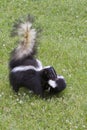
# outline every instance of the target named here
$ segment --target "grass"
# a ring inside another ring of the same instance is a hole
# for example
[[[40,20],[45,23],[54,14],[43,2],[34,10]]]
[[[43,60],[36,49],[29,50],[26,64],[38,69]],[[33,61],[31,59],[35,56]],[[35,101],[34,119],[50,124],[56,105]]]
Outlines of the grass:
[[[87,0],[40,0],[11,0],[13,1],[7,0],[1,0],[0,3],[0,129],[3,130],[62,130],[87,130],[87,5]],[[8,77],[8,66],[9,54],[15,46],[15,39],[10,38],[10,32],[13,24],[16,19],[29,13],[34,15],[35,19],[35,25],[36,27],[40,26],[43,30],[41,35],[40,42],[38,49],[38,58],[42,61],[44,65],[53,65],[57,72],[58,73],[64,75],[67,83],[67,89],[58,95],[51,98],[43,99],[43,100],[29,92],[25,90],[21,89],[18,96],[14,94],[9,84]]]

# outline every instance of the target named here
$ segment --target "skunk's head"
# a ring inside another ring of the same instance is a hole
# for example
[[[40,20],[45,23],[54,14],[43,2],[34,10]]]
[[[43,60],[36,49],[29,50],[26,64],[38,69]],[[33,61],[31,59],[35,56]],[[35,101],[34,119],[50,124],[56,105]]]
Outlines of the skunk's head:
[[[50,79],[49,83],[51,87],[50,88],[50,92],[56,94],[54,93],[58,93],[62,91],[66,88],[66,82],[63,76],[57,76],[57,79],[55,81],[51,81]]]

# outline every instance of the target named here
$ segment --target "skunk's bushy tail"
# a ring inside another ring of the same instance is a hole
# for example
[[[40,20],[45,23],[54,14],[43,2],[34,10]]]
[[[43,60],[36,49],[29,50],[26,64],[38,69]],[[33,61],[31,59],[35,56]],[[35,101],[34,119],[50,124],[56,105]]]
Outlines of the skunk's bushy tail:
[[[29,14],[27,18],[25,21],[25,22],[20,21],[13,26],[13,30],[11,34],[13,34],[10,36],[13,36],[18,35],[19,39],[19,45],[18,46],[13,52],[12,58],[15,59],[20,59],[29,55],[34,55],[35,51],[36,47],[35,49],[36,45],[36,40],[37,34],[36,30],[32,28],[32,22],[33,20],[31,16]]]

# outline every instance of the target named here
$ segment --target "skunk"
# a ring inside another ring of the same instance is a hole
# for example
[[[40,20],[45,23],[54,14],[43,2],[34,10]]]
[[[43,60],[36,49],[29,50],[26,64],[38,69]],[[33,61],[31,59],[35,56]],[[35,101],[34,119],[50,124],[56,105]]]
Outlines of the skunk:
[[[36,44],[37,46],[37,32],[33,27],[32,29],[32,24],[33,20],[31,16],[29,15],[25,21],[26,22],[21,21],[17,23],[13,26],[12,36],[18,36],[19,40],[19,44],[18,45],[11,53],[9,64],[9,77],[10,83],[14,91],[18,93],[19,89],[22,87],[23,87],[27,88],[32,91],[37,95],[44,97],[44,94],[45,90],[49,90],[49,93],[53,93],[54,94],[60,92],[65,89],[66,85],[66,83],[63,76],[58,76],[55,71],[55,69],[51,66],[43,67],[41,61],[39,61],[36,57],[37,49]]]

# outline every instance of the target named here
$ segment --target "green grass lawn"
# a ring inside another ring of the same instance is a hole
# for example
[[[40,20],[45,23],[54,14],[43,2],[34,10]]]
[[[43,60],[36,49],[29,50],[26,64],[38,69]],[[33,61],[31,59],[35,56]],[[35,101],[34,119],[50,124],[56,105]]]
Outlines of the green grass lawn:
[[[0,130],[87,130],[87,0],[0,0]],[[27,92],[27,90],[21,89],[18,96],[14,94],[9,84],[8,77],[8,68],[9,54],[16,45],[15,43],[16,39],[10,38],[10,33],[13,24],[16,19],[25,15],[31,13],[35,18],[35,26],[42,28],[42,32],[38,49],[38,57],[44,65],[53,65],[57,72],[65,77],[67,84],[67,88],[61,93],[51,98],[43,99],[40,98],[31,93]]]

